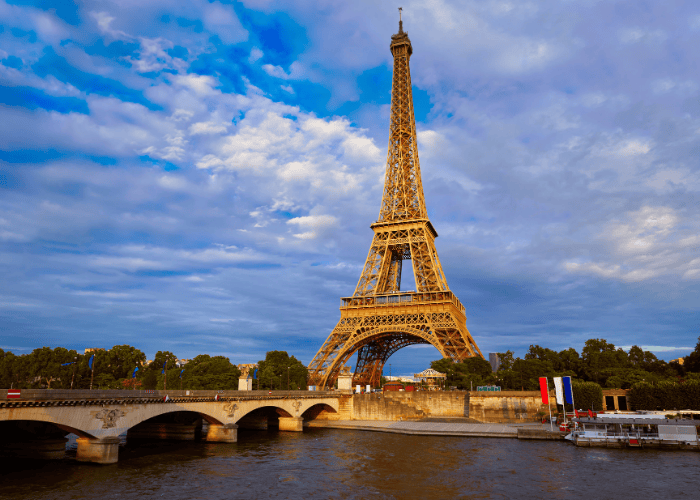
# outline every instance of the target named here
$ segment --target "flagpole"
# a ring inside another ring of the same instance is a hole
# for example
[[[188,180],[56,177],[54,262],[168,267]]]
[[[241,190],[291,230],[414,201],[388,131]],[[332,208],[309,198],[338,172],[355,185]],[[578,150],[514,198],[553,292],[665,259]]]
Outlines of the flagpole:
[[[549,400],[549,395],[548,378],[547,381],[547,386],[548,400],[548,404],[550,419],[550,431],[553,432],[552,414],[551,411],[551,400]],[[556,400],[556,393],[555,395],[555,402]]]
[[[75,357],[74,360],[75,360],[73,364],[74,365],[72,377],[71,382],[71,391],[73,388],[74,381],[75,375],[75,368],[77,364],[77,357]]]
[[[572,406],[574,413],[574,415],[576,415],[575,404],[573,386],[573,382],[571,382],[571,392]]]
[[[94,373],[94,355],[95,357],[94,353],[92,356],[91,371],[91,378],[90,389],[91,391],[93,387]]]

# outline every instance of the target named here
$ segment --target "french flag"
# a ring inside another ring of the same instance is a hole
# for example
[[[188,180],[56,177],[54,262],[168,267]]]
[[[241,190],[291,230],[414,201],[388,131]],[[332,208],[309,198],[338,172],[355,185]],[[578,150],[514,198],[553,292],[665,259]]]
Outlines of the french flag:
[[[547,377],[540,377],[539,380],[541,396],[543,405],[548,405],[549,403],[548,386],[548,381]]]

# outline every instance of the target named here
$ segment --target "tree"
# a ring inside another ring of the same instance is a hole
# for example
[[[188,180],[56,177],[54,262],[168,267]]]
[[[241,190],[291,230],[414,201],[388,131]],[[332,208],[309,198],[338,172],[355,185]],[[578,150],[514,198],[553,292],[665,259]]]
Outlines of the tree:
[[[499,358],[500,364],[500,369],[504,370],[508,370],[512,368],[514,360],[514,354],[512,350],[508,350],[503,353],[497,353]]]
[[[636,345],[633,345],[630,349],[628,353],[628,360],[633,366],[641,368],[641,367],[645,360],[645,357],[643,349]]]
[[[528,353],[527,352],[524,359],[538,359],[542,361],[550,362],[554,368],[559,364],[559,354],[555,351],[551,349],[542,347],[538,345],[530,345]]]
[[[456,363],[451,358],[444,358],[431,362],[431,368],[439,372],[446,374],[446,385],[456,387],[460,389],[468,390],[475,386],[493,384],[496,380],[495,374],[493,375],[490,363],[479,356],[475,356]]]
[[[106,351],[100,358],[99,369],[101,373],[109,373],[116,379],[131,378],[134,368],[137,367],[141,368],[146,360],[145,354],[140,350],[128,345],[117,345]]]
[[[574,382],[572,385],[572,389],[574,398],[574,402],[577,409],[592,410],[602,410],[602,389],[600,385],[592,382]]]
[[[588,339],[582,351],[583,370],[585,375],[589,380],[593,380],[597,383],[603,381],[602,371],[607,368],[625,368],[628,364],[627,353],[621,349],[616,349],[613,343],[609,343],[603,339]]]
[[[516,358],[512,369],[499,374],[504,383],[504,387],[511,389],[521,389],[531,391],[538,390],[539,386],[539,377],[549,377],[554,376],[555,372],[551,362],[538,359],[524,359]]]
[[[238,389],[238,381],[240,374],[240,370],[234,365],[230,361],[227,357],[221,356],[198,355],[186,364],[182,380],[184,389],[234,390]],[[179,373],[181,369],[175,368],[168,371],[168,379],[179,384]],[[159,386],[162,387],[162,375],[158,375],[159,381]]]
[[[694,350],[694,351],[684,358],[684,366],[687,372],[700,372],[700,336]]]
[[[577,351],[573,348],[569,348],[559,352],[558,356],[559,360],[559,365],[554,367],[559,371],[573,372],[580,377],[581,373],[581,360],[579,355]]]
[[[13,367],[18,357],[11,352],[0,349],[0,387],[9,388],[17,382],[13,378]]]
[[[163,387],[163,382],[162,371],[165,363],[169,380],[174,383],[175,381],[170,378],[170,370],[176,368],[176,363],[178,359],[174,354],[169,351],[158,351],[155,356],[153,361],[149,365],[144,368],[143,373],[141,377],[144,389],[154,389]]]
[[[260,387],[268,389],[287,389],[287,379],[289,376],[289,386],[291,390],[303,390],[307,388],[306,384],[308,373],[306,366],[304,365],[293,356],[290,357],[286,351],[270,351],[266,353],[265,360],[258,361],[258,376]]]
[[[34,350],[23,360],[26,365],[26,375],[29,379],[31,385],[49,389],[54,388],[70,388],[73,372],[76,367],[72,363],[76,362],[79,356],[75,350],[70,350],[60,347],[53,349],[49,347],[42,347]]]

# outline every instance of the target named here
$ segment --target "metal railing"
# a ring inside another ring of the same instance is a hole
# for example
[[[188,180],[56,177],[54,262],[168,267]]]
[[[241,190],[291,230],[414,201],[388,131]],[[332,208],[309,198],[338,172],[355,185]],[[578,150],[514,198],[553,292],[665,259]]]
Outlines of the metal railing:
[[[450,291],[444,291],[442,292],[412,292],[400,293],[402,292],[362,297],[342,297],[340,305],[341,308],[357,308],[371,306],[387,307],[410,304],[416,304],[439,303],[452,302],[463,314],[466,310],[457,297]]]
[[[75,390],[59,389],[21,389],[20,396],[7,399],[7,389],[0,389],[0,401],[18,402],[23,401],[92,400],[133,399],[156,399],[165,397],[174,398],[214,398],[218,396],[224,398],[249,398],[253,399],[266,398],[316,398],[326,396],[336,396],[342,393],[338,391],[278,390],[257,390],[247,391],[225,390],[112,390],[96,389],[92,390],[80,389]]]

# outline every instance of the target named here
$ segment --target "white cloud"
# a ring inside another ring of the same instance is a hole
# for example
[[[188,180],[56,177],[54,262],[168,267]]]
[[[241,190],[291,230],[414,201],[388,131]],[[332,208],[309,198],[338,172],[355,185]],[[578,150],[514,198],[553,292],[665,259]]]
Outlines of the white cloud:
[[[624,221],[614,221],[609,223],[598,237],[609,244],[609,252],[606,261],[568,261],[563,264],[568,272],[575,273],[594,274],[602,277],[621,279],[625,281],[636,282],[667,277],[694,279],[700,266],[700,260],[695,257],[695,250],[700,240],[696,233],[700,227],[700,220],[684,219],[678,211],[670,207],[661,207],[644,206],[638,210],[627,213]]]
[[[290,66],[290,70],[288,74],[281,66],[276,66],[269,64],[265,64],[261,67],[267,74],[273,77],[282,79],[287,80],[296,80],[304,78],[305,72],[301,64],[297,62],[293,62]]]
[[[642,345],[638,347],[641,347],[644,351],[659,352],[687,351],[693,351],[695,347],[679,347],[669,346],[647,345]],[[633,346],[631,345],[627,346],[618,346],[623,349],[627,351]]]
[[[337,225],[337,220],[334,216],[326,215],[314,215],[308,216],[294,218],[287,221],[287,225],[297,225],[302,232],[294,234],[295,238],[306,240],[307,239],[315,239],[317,238],[326,231]]]
[[[228,128],[227,124],[214,122],[199,122],[191,125],[189,129],[190,134],[194,135],[203,134],[220,134],[226,132]]]
[[[639,42],[656,43],[663,42],[669,37],[664,31],[659,29],[655,30],[650,30],[639,27],[624,28],[619,32],[619,40],[626,44]]]
[[[254,63],[263,57],[264,54],[262,50],[261,50],[257,47],[253,47],[251,50],[248,60],[249,63]]]
[[[203,18],[202,19],[206,28],[219,36],[224,43],[231,44],[242,42],[248,39],[248,33],[241,24],[233,8],[229,5],[222,5],[220,2],[216,1],[204,6]]]
[[[181,86],[189,88],[193,90],[200,96],[208,96],[220,94],[221,93],[213,88],[217,85],[217,81],[212,77],[207,75],[188,74],[184,75],[177,75],[173,77],[175,83]]]

